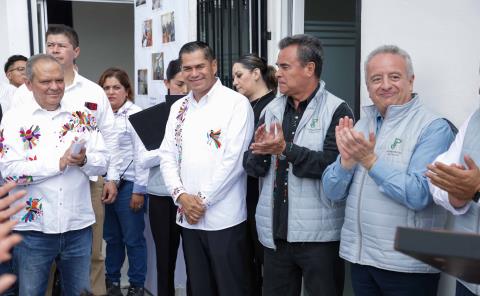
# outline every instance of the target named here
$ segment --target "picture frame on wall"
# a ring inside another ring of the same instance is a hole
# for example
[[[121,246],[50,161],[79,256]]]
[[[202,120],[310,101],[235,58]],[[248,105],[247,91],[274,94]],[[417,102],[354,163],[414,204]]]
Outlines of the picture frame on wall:
[[[170,12],[170,13],[163,14],[161,17],[162,31],[162,43],[166,43],[175,41],[175,29],[174,12]]]
[[[152,23],[152,19],[146,19],[142,24],[142,37],[141,39],[142,47],[151,47],[153,43]]]
[[[148,70],[146,69],[139,69],[138,72],[138,95],[148,95]]]
[[[152,53],[152,80],[164,80],[164,56],[163,52],[159,53]]]

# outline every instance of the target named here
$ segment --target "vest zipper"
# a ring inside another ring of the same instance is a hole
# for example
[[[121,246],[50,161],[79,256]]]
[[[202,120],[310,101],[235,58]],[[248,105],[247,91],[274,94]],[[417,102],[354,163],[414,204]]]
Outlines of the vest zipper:
[[[357,212],[358,218],[357,220],[359,233],[359,245],[357,258],[358,258],[357,263],[361,264],[362,244],[362,237],[361,220],[360,222],[361,214],[361,200],[365,179],[368,172],[365,168],[362,177],[361,184],[358,196],[357,208]]]

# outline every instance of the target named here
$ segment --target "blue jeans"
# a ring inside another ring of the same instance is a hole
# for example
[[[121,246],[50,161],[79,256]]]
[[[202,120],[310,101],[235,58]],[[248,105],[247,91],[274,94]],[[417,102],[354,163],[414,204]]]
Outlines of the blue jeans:
[[[60,272],[62,289],[65,295],[79,295],[83,292],[90,291],[90,262],[92,242],[92,237],[91,226],[80,230],[69,231],[59,234],[47,234],[37,231],[18,231],[18,233],[23,236],[22,242],[14,248],[14,263],[15,269],[18,275],[19,289],[19,295],[40,296],[45,295],[51,266],[55,259]]]
[[[120,271],[125,259],[125,247],[127,251],[129,265],[128,274],[130,284],[137,287],[143,287],[145,280],[147,269],[147,254],[146,241],[143,234],[145,226],[144,218],[145,208],[136,212],[130,208],[130,203],[133,187],[133,183],[129,181],[125,181],[119,189],[117,198],[114,203],[105,206],[105,216],[103,237],[106,242],[106,257],[105,261],[106,273],[106,278],[112,282],[120,282],[121,275]]]

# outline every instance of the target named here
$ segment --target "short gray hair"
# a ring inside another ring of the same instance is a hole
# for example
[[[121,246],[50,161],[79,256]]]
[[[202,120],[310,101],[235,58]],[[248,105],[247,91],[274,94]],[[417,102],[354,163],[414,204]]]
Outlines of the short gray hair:
[[[32,81],[34,77],[34,71],[33,69],[36,64],[41,61],[49,61],[53,62],[57,64],[61,67],[62,71],[64,71],[64,69],[63,65],[58,62],[53,56],[45,54],[36,54],[38,55],[31,56],[28,60],[26,64],[26,74],[28,81]]]
[[[319,80],[321,75],[323,64],[324,56],[323,47],[321,41],[316,37],[311,35],[303,34],[296,34],[298,35],[289,36],[282,39],[279,43],[279,49],[281,50],[289,46],[296,45],[298,46],[297,52],[298,58],[302,65],[303,66],[312,61],[315,65],[315,75]]]
[[[367,67],[370,61],[376,56],[380,54],[390,54],[402,56],[406,64],[406,69],[408,77],[409,78],[413,77],[414,73],[413,67],[410,55],[404,50],[399,47],[395,45],[382,45],[371,52],[368,56],[364,64],[364,72],[366,80],[367,80]]]

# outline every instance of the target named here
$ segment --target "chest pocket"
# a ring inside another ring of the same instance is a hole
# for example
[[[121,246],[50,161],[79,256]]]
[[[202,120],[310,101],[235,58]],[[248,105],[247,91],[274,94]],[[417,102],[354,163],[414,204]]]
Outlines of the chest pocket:
[[[298,146],[302,146],[315,151],[323,150],[323,128],[318,126],[313,127],[309,125],[308,124],[300,134],[298,139],[299,141]]]

